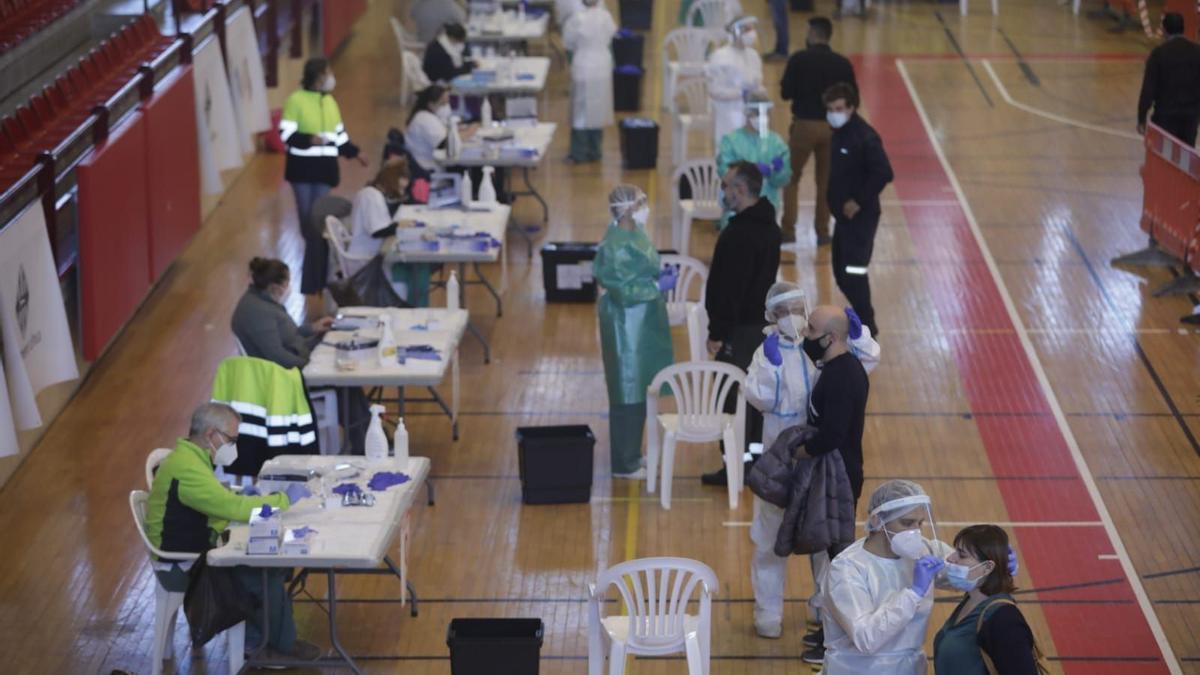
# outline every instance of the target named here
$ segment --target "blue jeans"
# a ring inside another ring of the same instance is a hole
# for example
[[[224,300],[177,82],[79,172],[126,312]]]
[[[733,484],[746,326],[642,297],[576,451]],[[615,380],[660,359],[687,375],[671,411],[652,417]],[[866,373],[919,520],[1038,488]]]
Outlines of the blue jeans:
[[[293,649],[296,639],[296,631],[292,611],[292,599],[286,594],[285,579],[290,570],[284,569],[267,568],[267,602],[270,633],[268,643],[271,648],[277,651],[287,653]],[[253,649],[261,643],[262,639],[261,621],[263,596],[262,569],[240,566],[233,568],[235,579],[244,592],[252,598],[257,607],[252,617],[246,621],[245,634],[245,645],[247,650]]]
[[[774,52],[778,54],[787,55],[789,48],[789,30],[787,0],[768,0],[772,20],[776,34],[776,40]]]

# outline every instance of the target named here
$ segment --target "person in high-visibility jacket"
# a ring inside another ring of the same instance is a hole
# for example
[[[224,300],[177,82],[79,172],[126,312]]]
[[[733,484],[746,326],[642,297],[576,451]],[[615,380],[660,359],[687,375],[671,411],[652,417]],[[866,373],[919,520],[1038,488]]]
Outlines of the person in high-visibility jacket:
[[[359,148],[351,142],[342,122],[339,108],[331,93],[337,83],[327,60],[319,57],[309,59],[305,64],[301,89],[292,93],[285,103],[278,132],[286,146],[285,178],[292,186],[296,200],[298,221],[306,242],[301,288],[301,292],[310,298],[310,304],[324,289],[327,277],[328,245],[321,235],[323,225],[309,223],[313,205],[340,182],[338,157],[359,158]]]

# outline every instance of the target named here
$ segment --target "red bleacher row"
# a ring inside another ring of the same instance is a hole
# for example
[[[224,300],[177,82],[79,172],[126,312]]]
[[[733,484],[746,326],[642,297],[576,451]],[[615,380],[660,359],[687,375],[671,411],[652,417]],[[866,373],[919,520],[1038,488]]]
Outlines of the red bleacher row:
[[[83,2],[83,0],[0,0],[0,53],[10,50],[70,11]]]
[[[1195,274],[1200,275],[1200,152],[1174,138],[1152,123],[1148,127],[1145,137],[1146,156],[1142,171],[1144,193],[1141,226],[1161,249],[1181,262]]]
[[[105,102],[135,76],[140,65],[152,60],[170,46],[175,38],[162,36],[150,15],[143,15],[92,50],[75,65],[10,115],[0,120],[0,192],[8,187],[31,168],[40,152],[52,150],[84,122],[96,106]]]

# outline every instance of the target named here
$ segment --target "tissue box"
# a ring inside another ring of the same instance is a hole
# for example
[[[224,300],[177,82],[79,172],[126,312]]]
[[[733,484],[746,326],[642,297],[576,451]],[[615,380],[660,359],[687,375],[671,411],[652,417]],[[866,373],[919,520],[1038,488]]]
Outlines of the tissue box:
[[[280,540],[278,536],[272,537],[250,537],[247,547],[247,553],[250,555],[278,555],[280,552]]]
[[[288,528],[284,532],[281,550],[284,555],[309,555],[314,538],[314,534],[311,530],[306,532],[302,535],[297,535],[298,529]]]
[[[252,542],[256,539],[265,539],[269,538],[274,539],[277,543],[280,538],[282,529],[280,515],[281,511],[273,509],[269,516],[262,516],[262,509],[256,509],[251,512],[249,523],[249,536]]]

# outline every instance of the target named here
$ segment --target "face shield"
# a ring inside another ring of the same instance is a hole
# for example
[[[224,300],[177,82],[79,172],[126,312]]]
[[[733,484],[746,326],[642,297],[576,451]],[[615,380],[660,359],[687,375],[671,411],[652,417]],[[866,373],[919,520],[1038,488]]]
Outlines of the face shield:
[[[732,37],[733,43],[738,46],[744,48],[749,48],[753,47],[757,39],[757,18],[752,16],[744,16],[733,20],[727,25],[726,30]]]
[[[802,338],[802,332],[808,322],[809,308],[807,293],[791,284],[786,284],[789,288],[782,289],[773,295],[769,291],[766,303],[766,320],[777,326],[781,336],[795,343],[799,343]],[[773,287],[772,292],[778,290]]]
[[[770,131],[769,112],[774,104],[763,92],[753,92],[746,95],[744,113],[749,124],[755,129],[760,139],[765,139]]]
[[[913,560],[930,555],[940,555],[936,546],[931,543],[938,540],[936,526],[932,514],[930,497],[920,494],[893,499],[882,503],[870,511],[867,526],[868,531],[877,531],[882,530],[888,541],[892,552],[902,558]]]
[[[619,185],[609,193],[609,207],[613,225],[617,224],[624,216],[628,215],[632,217],[639,227],[644,227],[646,218],[648,214],[648,198],[642,190],[632,185]]]

